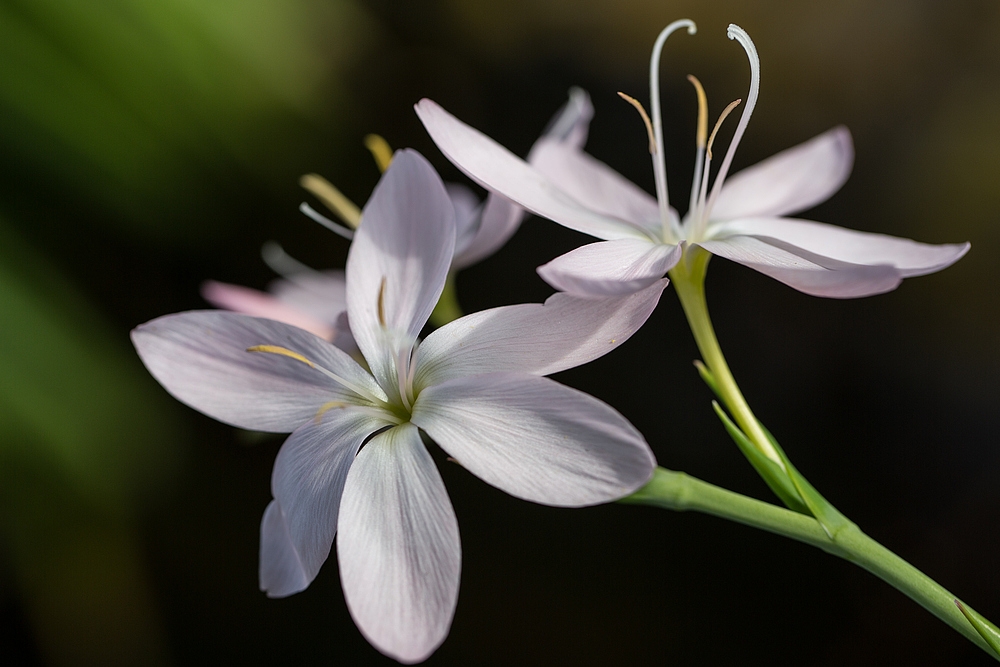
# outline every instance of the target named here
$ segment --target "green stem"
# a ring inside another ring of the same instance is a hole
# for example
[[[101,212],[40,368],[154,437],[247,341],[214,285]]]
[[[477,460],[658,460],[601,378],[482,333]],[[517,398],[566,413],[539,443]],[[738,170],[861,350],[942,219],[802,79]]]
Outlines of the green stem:
[[[464,314],[458,302],[455,280],[455,272],[451,270],[448,274],[445,285],[437,303],[430,316],[430,321],[433,326],[438,327],[442,326],[463,316]]]
[[[753,444],[766,456],[784,469],[784,463],[772,445],[739,389],[726,361],[714,332],[708,310],[705,296],[704,281],[710,254],[695,246],[685,249],[683,260],[670,271],[670,276],[705,364],[713,376],[719,396],[737,423]]]
[[[852,523],[830,537],[814,518],[718,487],[683,473],[657,468],[651,481],[636,493],[622,500],[626,503],[650,505],[677,511],[698,511],[785,536],[816,547],[860,566],[901,591],[996,659],[1000,658],[961,611],[955,596],[907,562],[865,534]],[[975,615],[983,632],[995,642],[1000,641],[1000,629],[966,606],[966,611]]]

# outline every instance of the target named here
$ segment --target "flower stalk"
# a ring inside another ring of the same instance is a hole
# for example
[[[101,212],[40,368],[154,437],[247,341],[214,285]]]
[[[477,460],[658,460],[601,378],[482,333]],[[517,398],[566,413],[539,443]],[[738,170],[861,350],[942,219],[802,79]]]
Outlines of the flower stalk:
[[[991,645],[1000,642],[1000,630],[928,576],[867,535],[852,523],[844,527],[831,538],[815,518],[716,486],[683,473],[658,467],[648,485],[620,502],[653,506],[676,511],[698,511],[784,536],[808,544],[860,566],[902,592],[999,661],[1000,656]],[[967,616],[977,620],[975,626]]]
[[[681,473],[658,468],[649,484],[622,502],[651,505],[678,511],[694,510],[725,518],[804,542],[858,565],[904,593],[999,661],[1000,630],[922,572],[868,536],[824,499],[798,472],[772,437],[754,415],[738,387],[723,355],[708,313],[704,284],[710,253],[688,245],[681,261],[669,272],[704,362],[698,371],[732,416],[732,421],[718,405],[716,410],[730,434],[765,481],[791,509],[786,509],[721,488]]]
[[[697,246],[687,246],[682,260],[669,273],[705,364],[714,381],[714,389],[739,426],[756,448],[769,459],[784,469],[785,464],[755,416],[739,389],[726,361],[714,332],[706,302],[704,284],[707,268],[711,255]]]

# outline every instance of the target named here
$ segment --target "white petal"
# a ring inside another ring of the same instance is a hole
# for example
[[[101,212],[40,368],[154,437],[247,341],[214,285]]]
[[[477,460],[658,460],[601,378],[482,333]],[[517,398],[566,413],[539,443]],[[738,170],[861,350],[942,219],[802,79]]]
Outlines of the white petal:
[[[347,258],[347,296],[350,325],[356,341],[375,376],[386,386],[393,384],[392,367],[397,339],[414,340],[427,320],[443,288],[453,255],[455,234],[454,208],[438,175],[424,158],[411,149],[397,152],[363,211],[363,222],[356,234]]]
[[[502,373],[460,378],[424,389],[417,398],[411,420],[427,432],[450,455],[476,476],[516,497],[555,506],[583,506],[611,501],[632,493],[649,480],[656,462],[641,434],[622,416],[608,405],[588,395],[545,378],[515,373]]]
[[[266,512],[262,530],[260,587],[271,597],[283,597],[303,590],[315,577],[328,556],[337,530],[338,514],[346,478],[357,453],[366,438],[391,422],[374,418],[351,409],[334,407],[297,429],[284,443],[277,456],[272,475],[272,491],[281,519],[271,518],[271,527],[268,535],[263,534],[269,518]]]
[[[472,179],[487,189],[499,193],[529,210],[569,228],[604,239],[627,238],[639,238],[647,236],[637,227],[628,221],[618,220],[595,211],[582,204],[556,186],[545,176],[491,139],[460,121],[429,99],[419,101],[415,108],[426,129],[443,154]]]
[[[376,648],[403,663],[413,663],[425,659],[439,646],[448,633],[457,601],[461,560],[461,549],[456,517],[435,464],[421,442],[417,427],[406,423],[375,436],[360,452],[348,475],[341,510],[337,549],[342,583],[348,607],[359,629]]]
[[[453,183],[444,183],[446,190],[455,210],[456,231],[455,256],[461,255],[474,239],[481,227],[482,203],[470,189],[464,185]]]
[[[850,263],[869,265],[883,264],[895,267],[903,277],[919,276],[946,268],[962,257],[970,247],[969,243],[933,245],[881,234],[862,232],[828,224],[796,219],[780,218],[752,218],[720,223],[711,227],[713,235],[747,235],[786,243],[819,255]]]
[[[304,310],[290,305],[269,294],[242,286],[207,280],[201,287],[201,293],[204,299],[216,307],[253,316],[279,321],[305,330],[327,340],[331,340],[335,334],[333,327]]]
[[[538,272],[543,279],[555,288],[577,296],[595,298],[626,295],[648,287],[662,277],[679,261],[682,254],[680,246],[635,239],[621,239],[585,245],[561,256],[538,268]]]
[[[554,294],[543,304],[523,304],[496,308],[471,314],[454,321],[431,333],[418,349],[415,383],[416,390],[454,378],[478,374],[511,371],[540,375],[546,375],[583,364],[604,355],[623,343],[643,324],[655,307],[668,281],[664,279],[629,296],[599,299],[574,297],[565,293]]]
[[[461,251],[456,253],[453,263],[455,269],[465,268],[494,253],[516,232],[524,215],[524,210],[516,204],[500,195],[490,192],[481,210],[480,224],[475,234]]]
[[[339,315],[347,310],[346,301],[346,277],[343,271],[312,271],[297,274],[291,277],[273,281],[268,287],[269,291],[282,301],[287,304],[309,314],[315,318],[331,325],[335,324]]]
[[[562,142],[566,145],[582,149],[586,141],[589,129],[589,124],[594,112],[589,93],[578,87],[572,87],[569,92],[569,98],[553,117],[546,128],[542,136]],[[528,161],[531,162],[531,153],[529,152]]]
[[[314,416],[320,407],[330,401],[356,402],[357,396],[319,371],[297,360],[278,354],[247,352],[248,348],[261,345],[272,345],[288,349],[376,395],[383,394],[372,377],[342,350],[304,330],[274,321],[221,311],[194,311],[165,316],[139,326],[132,333],[132,340],[143,362],[155,378],[178,400],[220,421],[247,429],[277,432],[290,432]]]
[[[729,177],[724,183],[710,214],[711,220],[726,220],[739,217],[787,215],[807,209],[829,198],[846,182],[852,168],[854,155],[850,133],[846,127],[838,126],[801,144],[778,153]]]
[[[698,244],[710,252],[745,265],[803,292],[815,296],[838,298],[855,298],[888,292],[896,288],[903,278],[900,271],[889,265],[866,265],[852,264],[814,254],[808,251],[785,244],[778,245],[751,236],[735,236],[725,239],[702,242]]]
[[[637,223],[653,234],[659,235],[662,226],[656,199],[608,166],[579,149],[557,140],[543,137],[533,147],[529,158],[530,164],[547,177],[555,185],[584,205],[602,214]]]
[[[305,590],[313,578],[306,575],[290,537],[287,524],[277,501],[272,500],[266,508],[261,522],[260,533],[259,575],[260,589],[272,597],[282,597]]]

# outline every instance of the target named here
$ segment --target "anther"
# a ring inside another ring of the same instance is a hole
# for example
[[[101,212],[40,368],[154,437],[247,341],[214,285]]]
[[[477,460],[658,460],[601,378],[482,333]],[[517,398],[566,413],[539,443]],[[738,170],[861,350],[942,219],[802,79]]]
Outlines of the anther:
[[[360,223],[361,217],[361,209],[349,199],[327,180],[316,174],[306,174],[300,178],[299,184],[316,197],[352,229],[356,229]]]
[[[699,80],[694,75],[688,75],[688,79],[696,89],[698,104],[698,115],[696,139],[696,155],[689,206],[689,219],[694,220],[696,206],[698,205],[701,189],[701,176],[705,153],[707,130],[708,110],[707,97]]]
[[[385,306],[385,292],[387,281],[385,276],[383,276],[380,285],[377,300],[377,314],[379,323],[382,327],[386,327]]]
[[[634,107],[639,113],[646,127],[649,143],[648,150],[652,156],[656,153],[657,146],[653,129],[649,116],[640,102],[634,98],[622,92],[616,93],[623,99]]]
[[[712,160],[712,147],[716,136],[724,121],[731,112],[741,103],[742,99],[737,99],[729,104],[723,111],[714,127],[707,144],[706,151],[708,159]]]
[[[269,353],[284,356],[294,359],[314,369],[318,367],[314,363],[302,355],[298,353],[283,347],[272,345],[259,345],[246,348],[246,352]]]
[[[390,165],[393,155],[392,150],[387,141],[379,135],[375,134],[369,134],[364,137],[364,145],[371,153],[380,171],[384,173]]]
[[[693,75],[688,75],[687,80],[695,87],[698,101],[698,119],[696,141],[698,148],[706,147],[707,126],[708,112],[707,97],[700,81]]]
[[[284,347],[270,344],[262,344],[246,348],[246,352],[257,353],[268,353],[290,358],[318,371],[336,382],[343,387],[368,400],[377,405],[385,405],[385,398],[377,396],[367,389],[313,362],[301,354]]]

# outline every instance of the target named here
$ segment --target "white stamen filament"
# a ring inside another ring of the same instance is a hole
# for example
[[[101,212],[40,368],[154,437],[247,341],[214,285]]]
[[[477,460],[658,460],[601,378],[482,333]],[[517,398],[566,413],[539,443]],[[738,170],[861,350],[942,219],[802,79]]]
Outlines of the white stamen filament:
[[[409,349],[399,349],[396,355],[396,370],[398,387],[401,400],[406,411],[410,411],[412,406],[408,394],[409,363],[408,365]]]
[[[746,104],[735,132],[716,178],[705,210],[701,216],[707,219],[717,198],[727,174],[737,147],[744,133],[758,98],[760,79],[760,61],[754,45],[748,34],[741,28],[734,24],[730,24],[727,31],[727,36],[739,42],[747,54],[749,60],[751,72],[751,84]]]
[[[693,232],[696,238],[701,238],[705,231],[707,225],[706,202],[707,185],[710,171],[710,164],[713,156],[712,149],[716,136],[724,121],[741,101],[737,99],[726,107],[717,121],[707,142],[705,160],[701,183],[698,205],[694,217]]]
[[[409,370],[407,374],[407,387],[412,390],[413,384],[415,377],[417,365],[417,357],[419,349],[419,342],[415,342],[412,348],[409,361]]]
[[[698,101],[698,121],[696,139],[696,156],[689,207],[689,218],[693,221],[700,194],[699,179],[704,159],[707,133],[707,119],[708,107],[706,94],[699,80],[692,75],[688,75],[688,80],[695,87]]]
[[[659,65],[663,46],[667,38],[675,31],[683,27],[687,28],[689,34],[694,35],[697,30],[695,23],[690,20],[685,19],[675,21],[662,30],[653,47],[650,64],[650,90],[653,127],[656,146],[656,150],[652,157],[655,183],[660,216],[665,236],[670,218],[666,175],[659,84]]]
[[[361,209],[337,189],[334,185],[318,174],[306,174],[300,178],[300,185],[319,199],[351,229],[356,229],[360,223],[361,217]]]
[[[299,210],[304,214],[328,229],[348,240],[353,240],[354,231],[329,219],[316,211],[307,203],[304,202],[300,204]]]
[[[285,278],[294,281],[298,275],[304,274],[309,275],[319,274],[316,270],[288,255],[280,244],[274,241],[268,241],[261,247],[261,256],[264,262],[272,271]]]

